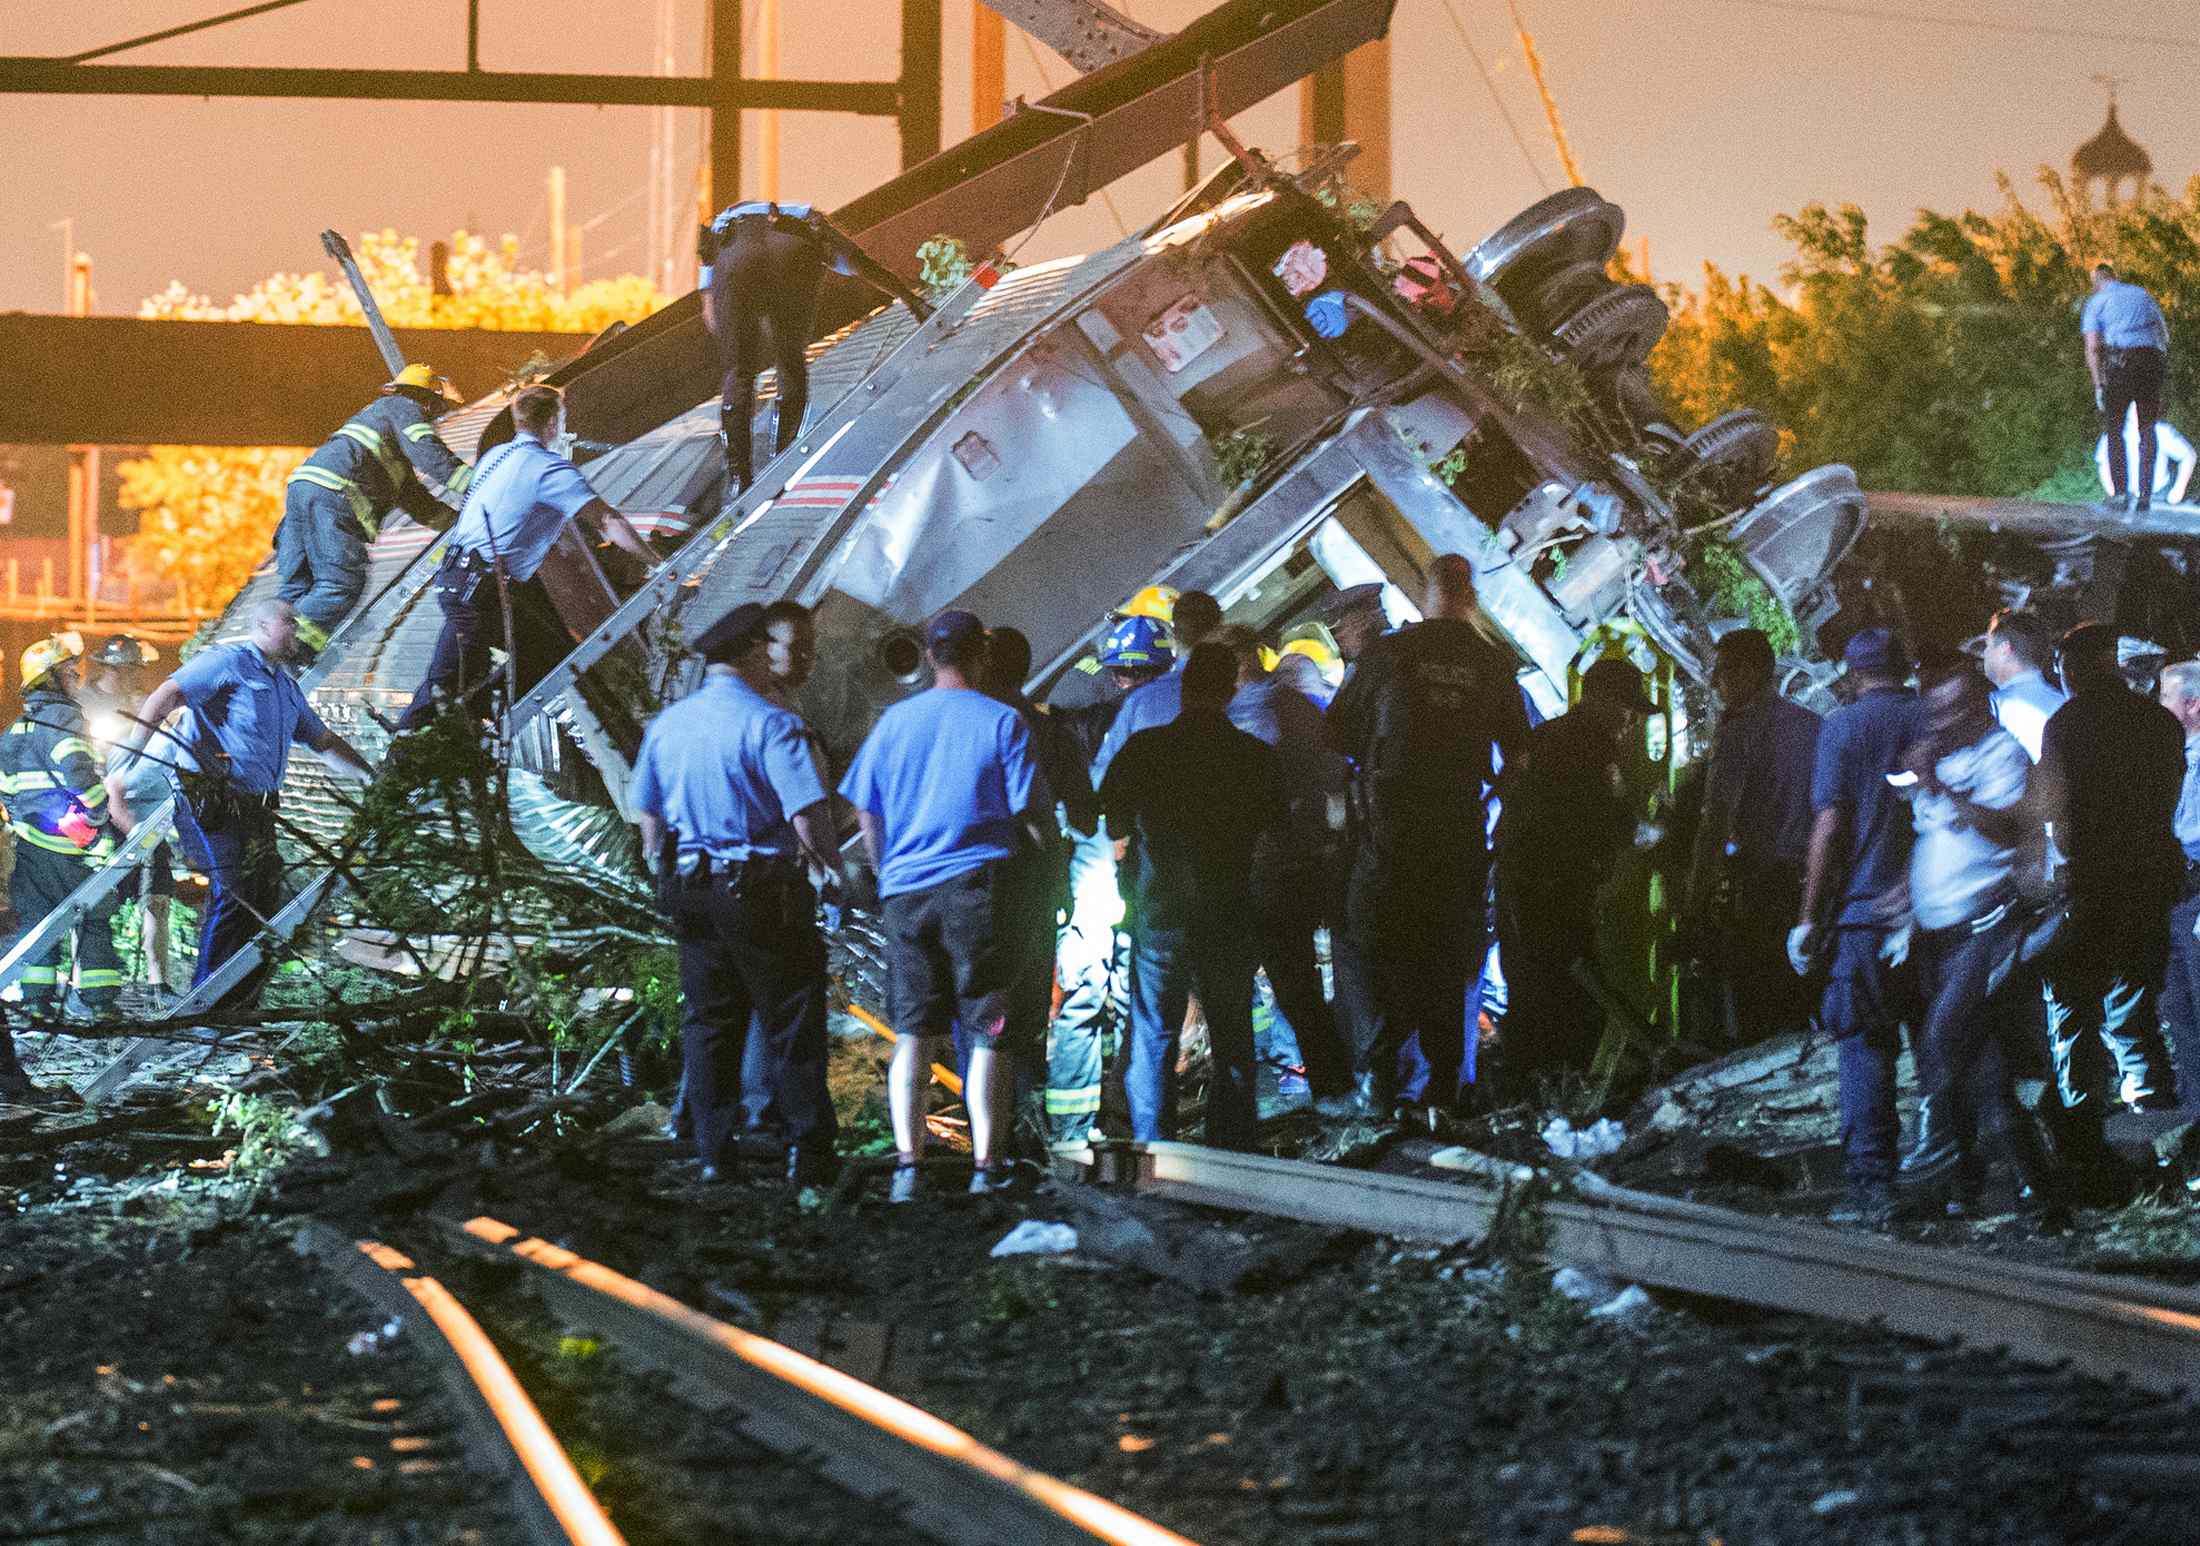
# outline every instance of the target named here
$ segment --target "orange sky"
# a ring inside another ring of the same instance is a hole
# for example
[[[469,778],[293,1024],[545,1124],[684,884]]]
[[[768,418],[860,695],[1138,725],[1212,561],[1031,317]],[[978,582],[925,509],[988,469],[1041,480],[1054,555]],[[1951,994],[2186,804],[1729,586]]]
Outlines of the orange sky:
[[[1917,206],[1991,202],[1994,170],[2062,161],[2101,121],[2100,71],[2122,74],[2124,121],[2173,185],[2200,168],[2200,118],[2183,110],[2200,52],[2169,46],[1992,33],[1774,9],[1739,0],[1523,0],[1587,178],[1626,207],[1661,277],[1686,277],[1705,256],[1770,277],[1784,254],[1767,219],[1808,199],[1856,199],[1888,234]],[[0,173],[12,219],[0,235],[0,308],[59,309],[63,216],[94,259],[100,310],[125,311],[173,277],[223,298],[274,268],[318,266],[317,231],[390,226],[429,237],[461,225],[523,234],[540,262],[545,168],[565,165],[590,271],[641,265],[648,109],[0,96]],[[1448,0],[1495,73],[1497,90],[1526,139],[1533,171],[1504,127],[1441,0],[1400,0],[1395,27],[1398,190],[1462,247],[1561,180],[1538,104],[1495,0]],[[464,60],[461,0],[312,0],[294,8],[122,57],[136,61],[458,68]],[[659,0],[484,0],[483,64],[495,70],[647,70]],[[895,72],[896,9],[891,0],[786,0],[786,73],[883,77]],[[237,0],[73,0],[67,5],[0,6],[0,54],[61,54],[230,8]],[[892,121],[792,115],[787,121],[784,192],[836,205],[888,175],[896,152]],[[2200,31],[2178,0],[2121,0],[2105,15],[2034,0],[1856,0],[1890,14],[1966,13],[2009,21],[2176,36]],[[1098,199],[1049,223],[1027,255],[1083,250],[1116,237],[1117,217]],[[968,126],[968,0],[947,0],[948,140]],[[1038,97],[1069,73],[1053,55],[1026,50],[1011,33],[1010,90]],[[1135,225],[1169,196],[1173,163],[1111,190],[1122,221]],[[1275,150],[1296,140],[1296,114],[1286,100],[1246,115],[1241,132]],[[1203,0],[1116,0],[1121,10],[1165,30],[1204,10]],[[698,69],[702,0],[671,0],[684,70]],[[699,114],[681,114],[681,167],[691,167]]]

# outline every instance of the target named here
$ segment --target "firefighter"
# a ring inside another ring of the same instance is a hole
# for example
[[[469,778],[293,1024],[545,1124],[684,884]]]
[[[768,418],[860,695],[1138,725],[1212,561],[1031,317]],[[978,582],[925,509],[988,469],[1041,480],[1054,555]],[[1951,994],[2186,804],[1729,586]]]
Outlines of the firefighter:
[[[275,560],[280,579],[277,595],[297,610],[299,649],[308,656],[319,654],[332,631],[358,605],[367,580],[367,549],[392,511],[401,510],[436,530],[449,525],[472,472],[438,437],[432,419],[460,399],[447,379],[424,365],[412,364],[383,386],[381,396],[339,427],[287,480],[285,512],[275,536]]]
[[[128,737],[148,693],[150,669],[162,659],[158,648],[129,634],[115,634],[86,657],[96,669],[80,692],[96,752],[103,759]],[[170,921],[176,886],[171,842],[157,843],[140,866],[138,881],[129,890],[139,902],[139,926],[145,981],[159,999],[170,987]],[[125,804],[132,814],[154,810],[170,796],[164,768],[140,758],[126,780]]]
[[[23,714],[0,738],[0,796],[6,800],[16,852],[13,892],[20,934],[38,926],[112,850],[102,766],[78,698],[84,644],[80,635],[70,630],[34,642],[21,655],[24,690]],[[124,978],[110,928],[118,901],[111,896],[82,919],[74,939],[78,989],[83,1008],[92,1018],[105,1018],[115,1010]],[[36,956],[20,978],[24,1005],[34,1015],[54,1015],[62,1009],[65,980],[58,968],[59,940]]]
[[[730,205],[698,233],[699,284],[706,326],[714,337],[723,374],[721,417],[730,495],[745,490],[753,479],[752,419],[757,378],[768,364],[776,373],[776,452],[784,452],[800,432],[809,397],[807,347],[811,341],[820,280],[827,271],[858,279],[903,302],[920,322],[931,309],[900,279],[875,261],[810,204],[752,200]]]

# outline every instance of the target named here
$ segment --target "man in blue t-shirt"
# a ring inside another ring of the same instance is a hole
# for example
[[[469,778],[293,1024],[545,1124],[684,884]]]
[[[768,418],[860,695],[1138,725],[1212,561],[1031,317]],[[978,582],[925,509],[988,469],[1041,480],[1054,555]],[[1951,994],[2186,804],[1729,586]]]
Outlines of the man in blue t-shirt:
[[[2160,307],[2143,288],[2118,278],[2112,266],[2104,262],[2093,269],[2093,289],[2082,309],[2081,317],[2086,363],[2102,418],[2111,500],[2142,512],[2149,508],[2157,453],[2156,432],[2165,384],[2169,331]],[[2137,405],[2138,457],[2128,479],[2123,430],[2127,413]]]
[[[699,636],[694,647],[706,664],[702,686],[651,721],[636,761],[633,791],[645,857],[661,878],[660,899],[678,941],[683,999],[683,1104],[707,1182],[730,1174],[742,1106],[744,1055],[753,1028],[767,1049],[761,1075],[787,1128],[787,1178],[799,1184],[820,1177],[831,1156],[836,1119],[826,1087],[827,954],[817,923],[812,875],[835,881],[840,871],[836,833],[814,743],[799,715],[773,701],[768,631],[775,610],[747,602]]]
[[[900,1158],[890,1198],[897,1203],[914,1199],[924,1136],[922,1099],[928,1067],[959,1019],[973,1042],[964,1092],[977,1168],[971,1190],[985,1192],[1008,1179],[998,1152],[1004,1141],[998,1047],[1017,970],[1016,933],[995,910],[1004,903],[1003,868],[1024,843],[1040,841],[1038,821],[1054,802],[1036,765],[1027,728],[1016,710],[978,690],[988,651],[984,626],[969,612],[952,610],[937,615],[926,632],[926,651],[935,676],[933,687],[886,710],[865,740],[839,789],[856,811],[882,899],[888,954],[890,1017],[898,1039],[889,1072],[889,1104]]]
[[[1907,811],[1887,778],[1904,767],[1904,753],[1920,736],[1918,699],[1904,685],[1908,667],[1888,629],[1869,627],[1848,640],[1843,657],[1858,697],[1826,718],[1819,735],[1812,779],[1812,819],[1800,916],[1787,941],[1791,964],[1806,977],[1824,963],[1829,967],[1820,1009],[1821,1024],[1836,1043],[1847,1198],[1832,1220],[1879,1226],[1891,1217],[1898,1127],[1895,1102],[1899,1031],[1914,998],[1910,973],[1885,961],[1881,950],[1900,918],[1900,894],[1907,880],[1912,831]]]

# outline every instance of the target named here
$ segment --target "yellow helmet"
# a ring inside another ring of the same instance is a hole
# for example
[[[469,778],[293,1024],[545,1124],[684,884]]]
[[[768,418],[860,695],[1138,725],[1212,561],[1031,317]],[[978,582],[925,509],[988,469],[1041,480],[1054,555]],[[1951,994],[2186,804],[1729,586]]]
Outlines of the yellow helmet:
[[[450,381],[424,363],[413,363],[407,365],[385,385],[384,391],[394,391],[401,388],[414,388],[437,394],[454,404],[460,404],[462,400]]]
[[[1309,634],[1289,641],[1282,646],[1279,655],[1303,655],[1312,661],[1317,667],[1327,671],[1339,662],[1340,656],[1333,642],[1321,634]]]
[[[22,684],[27,690],[60,665],[83,656],[86,650],[81,636],[76,630],[66,630],[35,641],[24,650],[21,657]]]
[[[1145,586],[1115,611],[1118,617],[1145,617],[1164,625],[1171,624],[1173,617],[1173,609],[1179,593],[1175,588],[1158,584]]]

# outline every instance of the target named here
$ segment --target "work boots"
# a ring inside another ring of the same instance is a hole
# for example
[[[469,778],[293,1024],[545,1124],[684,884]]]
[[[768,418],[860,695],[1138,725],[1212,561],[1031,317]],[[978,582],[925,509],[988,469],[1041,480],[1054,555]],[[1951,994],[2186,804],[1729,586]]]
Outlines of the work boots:
[[[750,422],[747,416],[727,407],[722,407],[720,436],[723,448],[727,478],[726,496],[729,501],[746,491],[753,479],[753,453]]]
[[[34,1083],[18,1062],[14,1047],[12,1030],[6,1025],[4,1017],[0,1017],[0,1105],[37,1103],[48,1098],[54,1093]]]
[[[1973,1168],[1968,1162],[1975,1134],[1951,1091],[1943,1091],[1923,1096],[1919,1105],[1916,1138],[1910,1150],[1900,1160],[1897,1181],[1905,1214],[1938,1214],[1950,1197],[1958,1195],[1965,1173]]]

